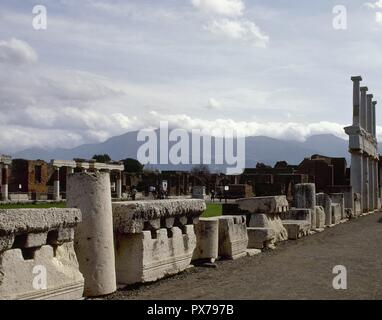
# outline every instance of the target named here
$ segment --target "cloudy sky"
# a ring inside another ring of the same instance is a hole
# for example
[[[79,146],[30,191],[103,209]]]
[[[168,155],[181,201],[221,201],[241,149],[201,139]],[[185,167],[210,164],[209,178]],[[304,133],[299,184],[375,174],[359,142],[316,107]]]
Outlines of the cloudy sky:
[[[351,75],[362,75],[365,83],[378,101],[382,89],[380,74],[382,67],[382,1],[366,3],[360,0],[346,0],[347,30],[336,30],[333,26],[333,8],[342,2],[327,0],[314,1],[298,0],[71,0],[0,0],[0,152],[12,152],[33,146],[44,147],[71,147],[84,143],[102,141],[109,137],[142,128],[157,127],[159,120],[169,120],[174,126],[187,128],[245,128],[248,135],[264,135],[285,139],[303,139],[312,134],[332,133],[345,138],[342,127],[351,123],[352,101]],[[47,30],[34,30],[32,8],[38,4],[45,5],[48,12]],[[377,124],[382,126],[382,118],[378,117]],[[378,130],[382,141],[382,128]]]

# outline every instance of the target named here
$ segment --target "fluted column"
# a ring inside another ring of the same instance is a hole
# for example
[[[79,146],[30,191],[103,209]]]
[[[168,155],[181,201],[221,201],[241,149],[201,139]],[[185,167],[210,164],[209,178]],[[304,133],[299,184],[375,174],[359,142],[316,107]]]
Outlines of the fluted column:
[[[360,98],[360,105],[361,123],[361,127],[367,130],[368,123],[367,118],[368,120],[367,113],[367,99],[366,97],[368,89],[367,87],[361,87],[360,90],[361,97]]]
[[[59,201],[60,199],[60,180],[59,167],[55,167],[54,170],[54,180],[53,184],[54,184],[53,198],[55,201]]]
[[[354,76],[356,77],[350,77],[353,82],[353,125],[356,126],[361,126],[362,111],[360,108],[360,81],[362,81],[362,77],[358,76]]]
[[[376,107],[377,101],[372,101],[372,110],[373,120],[372,129],[373,127],[372,131],[373,137],[376,138]]]

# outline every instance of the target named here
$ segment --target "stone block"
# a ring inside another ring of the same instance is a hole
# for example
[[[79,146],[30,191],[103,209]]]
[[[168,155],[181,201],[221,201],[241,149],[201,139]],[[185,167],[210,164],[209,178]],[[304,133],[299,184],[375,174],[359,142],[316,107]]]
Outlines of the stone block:
[[[304,236],[309,235],[310,225],[311,224],[307,221],[301,220],[283,220],[283,224],[286,229],[288,233],[288,239],[295,240],[296,240]]]
[[[183,231],[178,227],[174,227],[169,230],[164,228],[155,231],[155,233],[146,230],[139,233],[117,233],[115,238],[116,258],[116,267],[117,283],[121,285],[155,281],[169,275],[177,274],[189,267],[196,244],[196,238],[193,225],[186,225]]]
[[[266,213],[264,214],[279,213],[285,212],[288,210],[289,206],[286,196],[269,196],[267,197],[257,197],[241,199],[236,200],[239,209],[242,210],[247,211],[250,213]]]
[[[297,208],[304,208],[314,210],[316,203],[316,197],[315,184],[313,183],[303,183],[301,184],[296,184],[294,188],[295,188],[294,193],[294,206]]]
[[[325,217],[326,219],[324,208],[321,206],[317,206],[315,207],[316,221],[316,229],[323,229],[325,226]]]
[[[282,220],[302,220],[311,221],[311,213],[310,209],[296,208],[290,208],[288,212],[281,214]]]
[[[332,203],[337,203],[339,204],[341,208],[340,207],[341,213],[341,219],[345,219],[346,218],[345,209],[345,198],[343,193],[331,193],[329,195],[332,201]]]
[[[238,217],[240,216],[220,216],[219,219],[219,256],[230,259],[236,259],[242,257],[246,255],[246,250],[248,246],[248,237],[247,233],[246,220],[245,216],[242,216],[239,220]]]
[[[54,250],[50,245],[45,245],[32,252],[28,252],[28,256],[24,253],[24,249],[11,249],[4,252],[0,255],[0,268],[1,272],[0,283],[0,300],[38,300],[45,299],[50,300],[77,299],[81,299],[83,295],[84,285],[83,275],[79,272],[79,268],[72,242],[59,246]],[[46,274],[46,288],[36,286],[36,275],[42,275]]]
[[[25,244],[23,245],[25,248],[40,247],[45,244],[47,243],[47,238],[48,232],[44,232],[42,233],[31,233],[27,234]]]
[[[77,224],[81,221],[81,212],[77,209],[65,209],[53,208],[51,209],[18,209],[0,210],[0,299],[81,299],[84,291],[84,279],[80,271],[74,247],[72,233]],[[53,247],[50,240],[52,234],[58,235],[61,229],[71,230],[69,239],[64,243],[56,242]],[[40,275],[40,281],[35,280]],[[41,283],[39,287],[35,284]]]
[[[147,201],[112,202],[112,206],[113,212],[114,230],[120,233],[141,233],[145,228],[145,222],[152,221],[156,219],[166,219],[173,218],[181,225],[187,224],[200,216],[205,211],[206,207],[205,201],[196,199],[172,199],[171,200]]]
[[[219,218],[200,218],[198,223],[194,225],[196,238],[196,247],[193,256],[193,260],[207,260],[213,262],[218,258],[219,230]]]
[[[288,239],[287,231],[284,227],[282,223],[282,221],[279,214],[252,214],[250,217],[249,227],[256,228],[262,228],[271,229],[274,231],[275,235],[275,242],[277,242],[284,241]]]
[[[330,195],[328,195],[324,193],[317,193],[316,196],[316,204],[324,208],[325,216],[325,226],[329,226],[332,225],[332,215],[331,206],[332,202],[329,196]]]
[[[276,234],[274,230],[273,229],[265,228],[257,228],[249,227],[248,229],[247,227],[248,239],[248,248],[253,249],[272,249],[275,247],[274,245],[276,241]]]
[[[331,207],[332,219],[332,224],[336,224],[340,223],[342,215],[342,209],[340,204],[336,203],[332,203]]]

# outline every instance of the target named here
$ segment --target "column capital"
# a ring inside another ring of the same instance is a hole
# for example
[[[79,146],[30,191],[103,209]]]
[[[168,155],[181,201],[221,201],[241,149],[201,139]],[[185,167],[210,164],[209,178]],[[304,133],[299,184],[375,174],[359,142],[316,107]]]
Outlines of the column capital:
[[[351,79],[353,81],[362,81],[362,77],[360,76],[352,76]]]
[[[367,94],[367,98],[371,100],[373,98],[373,94]]]
[[[372,102],[374,106],[377,105],[377,101],[372,101]]]
[[[368,87],[366,86],[362,86],[364,87],[360,87],[360,91],[363,92],[364,92],[368,91]]]

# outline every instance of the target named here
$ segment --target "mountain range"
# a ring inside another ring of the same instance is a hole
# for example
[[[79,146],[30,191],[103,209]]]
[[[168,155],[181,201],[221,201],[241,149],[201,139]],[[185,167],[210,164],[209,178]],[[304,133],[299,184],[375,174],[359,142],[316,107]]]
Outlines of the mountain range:
[[[299,164],[305,157],[309,157],[314,154],[320,154],[333,157],[346,157],[349,166],[350,162],[350,155],[348,152],[348,141],[330,134],[324,134],[322,135],[314,135],[308,138],[303,142],[291,140],[284,140],[271,138],[264,136],[251,136],[246,138],[245,151],[246,149],[246,167],[254,167],[259,162],[269,165],[273,165],[278,161],[284,160],[291,164]],[[13,158],[38,159],[49,161],[52,159],[61,159],[63,160],[77,158],[90,159],[96,154],[109,154],[112,159],[117,160],[128,158],[137,158],[137,151],[143,142],[137,142],[137,131],[132,131],[118,136],[112,137],[101,143],[85,144],[72,148],[67,149],[63,148],[48,149],[36,148],[31,148],[12,154]],[[188,170],[194,165],[149,165],[162,170]],[[217,164],[211,169],[221,169]],[[173,144],[169,143],[169,148]],[[381,144],[379,148],[381,151]]]

